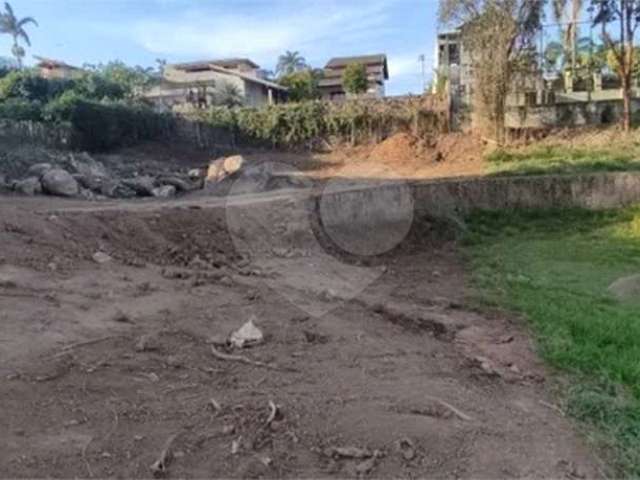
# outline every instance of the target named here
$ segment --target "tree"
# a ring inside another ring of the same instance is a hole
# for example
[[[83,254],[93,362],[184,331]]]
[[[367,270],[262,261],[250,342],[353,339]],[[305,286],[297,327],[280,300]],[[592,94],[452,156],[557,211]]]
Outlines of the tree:
[[[543,53],[544,69],[548,72],[553,72],[557,70],[559,61],[563,59],[564,49],[563,45],[560,42],[553,41],[547,44]]]
[[[635,61],[635,51],[633,43],[636,30],[640,21],[640,0],[591,0],[591,8],[596,13],[592,24],[601,26],[602,38],[607,50],[614,60],[614,65],[621,80],[623,93],[623,114],[622,123],[624,131],[629,131],[631,127],[631,92]],[[607,29],[611,23],[618,23],[620,37],[618,41],[613,40]]]
[[[566,28],[563,35],[564,51],[568,53],[567,57],[571,59],[571,67],[574,71],[577,63],[578,37],[578,26],[580,14],[582,10],[583,0],[552,0],[552,11],[555,20],[560,23],[566,23]]]
[[[13,40],[12,52],[18,64],[18,68],[22,68],[22,60],[25,55],[25,49],[19,44],[19,40],[23,40],[28,46],[32,46],[29,37],[25,30],[25,26],[29,24],[38,25],[35,19],[31,17],[27,17],[20,19],[16,17],[12,8],[8,2],[5,2],[5,12],[0,14],[0,33],[8,34],[12,36]]]
[[[286,75],[280,78],[279,83],[288,88],[288,94],[289,100],[296,102],[315,99],[319,98],[318,82],[322,74],[322,70],[315,70],[307,69]]]
[[[307,63],[304,57],[300,55],[300,52],[296,51],[286,51],[284,54],[279,56],[278,61],[276,68],[276,73],[280,76],[288,75],[293,73],[304,69],[308,67]]]
[[[535,35],[539,30],[544,9],[544,0],[440,0],[439,11],[439,22],[444,25],[462,25],[461,32],[463,45],[470,58],[473,78],[474,125],[484,134],[494,138],[500,144],[505,140],[505,124],[506,100],[517,67],[522,67],[522,59],[531,57],[525,53],[532,50]]]
[[[231,108],[243,105],[243,98],[239,89],[237,86],[224,80],[220,85],[215,93],[215,103],[218,105],[225,106]]]
[[[140,66],[130,67],[121,61],[117,60],[102,64],[102,63],[95,65],[85,64],[84,68],[88,73],[83,77],[88,83],[87,88],[92,89],[95,87],[98,91],[104,89],[108,90],[105,96],[113,98],[133,98],[139,96],[143,90],[157,80],[156,73],[153,67],[144,68]],[[91,97],[99,96],[99,93],[90,93]]]
[[[365,65],[358,63],[353,63],[346,66],[342,78],[342,82],[345,92],[352,94],[359,94],[367,92],[368,86],[367,71]]]

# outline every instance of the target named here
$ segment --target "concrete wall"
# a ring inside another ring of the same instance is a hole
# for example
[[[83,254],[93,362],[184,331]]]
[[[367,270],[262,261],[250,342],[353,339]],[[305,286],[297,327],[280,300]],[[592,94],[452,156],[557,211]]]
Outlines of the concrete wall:
[[[544,128],[610,124],[619,121],[623,112],[623,104],[621,99],[612,99],[587,102],[559,102],[553,105],[525,107],[510,107],[506,114],[506,126],[510,128]],[[640,110],[640,98],[634,98],[631,103],[632,113]]]
[[[618,207],[640,202],[640,172],[617,172],[576,175],[561,175],[485,178],[456,181],[446,181],[427,183],[413,183],[414,201],[417,210],[449,212],[453,211],[466,212],[477,209],[579,207],[594,209],[602,209]]]
[[[406,226],[407,221],[417,216],[445,216],[468,213],[474,210],[496,210],[516,208],[557,208],[580,207],[590,209],[601,209],[614,208],[640,203],[640,172],[630,173],[601,173],[581,175],[561,175],[491,178],[409,182],[389,182],[353,181],[351,185],[341,190],[325,191],[319,195],[318,201],[323,219],[332,230],[337,230],[343,225],[356,232],[373,232],[373,226],[388,225],[397,230],[399,225]],[[412,198],[407,199],[407,191]]]

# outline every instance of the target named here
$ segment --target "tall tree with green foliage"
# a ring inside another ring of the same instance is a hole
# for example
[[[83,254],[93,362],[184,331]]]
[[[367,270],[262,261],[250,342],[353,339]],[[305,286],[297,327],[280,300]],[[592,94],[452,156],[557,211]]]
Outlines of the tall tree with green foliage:
[[[629,131],[631,127],[631,92],[635,58],[634,37],[640,21],[640,0],[591,0],[591,8],[596,13],[592,24],[601,26],[602,38],[606,48],[614,60],[614,65],[621,80],[623,93],[623,112],[622,125],[625,131]],[[608,29],[611,24],[616,24],[620,37],[617,41],[610,35]]]
[[[348,65],[347,65],[343,73],[342,82],[345,92],[356,95],[367,92],[368,87],[368,83],[366,66],[360,63],[353,63]]]
[[[12,53],[16,59],[19,68],[21,68],[24,56],[25,56],[25,49],[20,45],[19,41],[21,40],[29,46],[31,46],[31,42],[25,28],[29,23],[38,26],[36,20],[32,17],[26,17],[19,19],[15,16],[13,9],[9,3],[5,2],[5,9],[4,13],[0,13],[0,33],[8,34],[12,36],[13,40]]]
[[[522,67],[522,59],[531,57],[526,54],[534,48],[535,35],[539,30],[544,12],[545,0],[440,0],[439,9],[439,21],[444,26],[461,26],[463,44],[471,60],[474,87],[473,92],[474,98],[473,119],[474,127],[486,136],[494,138],[499,144],[505,141],[505,128],[506,100],[517,68]]]
[[[285,53],[279,56],[276,68],[276,73],[280,76],[289,75],[295,72],[308,68],[305,58],[301,55],[299,51],[287,51]]]

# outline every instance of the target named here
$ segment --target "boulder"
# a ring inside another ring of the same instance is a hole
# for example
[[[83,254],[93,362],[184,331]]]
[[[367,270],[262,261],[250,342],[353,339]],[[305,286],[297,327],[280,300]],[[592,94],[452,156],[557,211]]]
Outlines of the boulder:
[[[82,187],[89,190],[96,192],[101,192],[104,184],[109,180],[108,177],[93,176],[89,175],[79,174],[77,173],[72,175],[80,185]]]
[[[135,191],[138,196],[152,196],[155,194],[153,192],[156,186],[155,181],[152,177],[148,176],[140,176],[132,178],[122,180],[123,184],[128,187]]]
[[[163,186],[155,188],[151,191],[154,197],[163,198],[168,198],[174,196],[176,192],[176,188],[174,186],[170,185],[163,185]]]
[[[131,198],[136,197],[137,194],[135,190],[124,184],[118,181],[111,179],[105,179],[100,187],[98,193],[106,197],[113,198]]]
[[[68,197],[77,195],[79,191],[79,187],[77,182],[70,173],[65,170],[57,168],[55,168],[48,171],[43,175],[41,180],[43,189],[46,193],[53,195],[66,196]]]
[[[37,163],[32,165],[31,165],[27,171],[27,176],[32,177],[41,178],[44,174],[54,167],[49,163]]]
[[[217,182],[222,180],[225,178],[235,174],[243,168],[246,162],[241,154],[232,156],[220,158],[210,163],[207,171],[206,180],[208,182]]]
[[[158,179],[160,183],[166,185],[171,185],[175,187],[177,191],[184,192],[192,191],[197,188],[194,184],[187,180],[176,176],[164,176]]]
[[[42,193],[42,185],[39,178],[33,176],[22,180],[17,181],[13,184],[13,188],[16,192],[31,196],[37,194]]]
[[[108,177],[109,175],[103,163],[96,160],[87,153],[84,152],[79,154],[71,154],[68,162],[72,170],[73,171],[86,177]]]

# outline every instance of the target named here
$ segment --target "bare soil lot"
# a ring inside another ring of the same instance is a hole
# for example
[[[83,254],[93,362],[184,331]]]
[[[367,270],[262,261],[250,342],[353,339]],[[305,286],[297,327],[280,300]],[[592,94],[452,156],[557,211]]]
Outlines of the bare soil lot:
[[[290,197],[272,201],[190,205],[181,209],[170,203],[119,203],[114,206],[38,198],[0,198],[0,378],[0,477],[151,477],[153,463],[163,459],[166,477],[306,478],[331,477],[581,478],[602,476],[601,465],[554,403],[544,369],[533,352],[529,336],[516,320],[498,313],[475,310],[467,305],[466,272],[454,238],[433,219],[415,218],[409,236],[393,250],[370,259],[340,254],[318,231],[308,216],[307,199]],[[263,343],[243,350],[221,345],[226,337],[252,317],[265,336]]]

